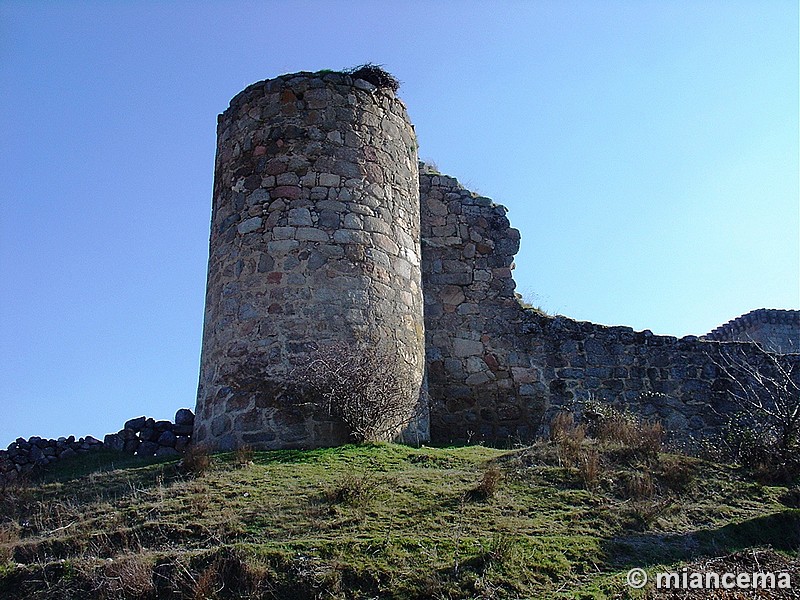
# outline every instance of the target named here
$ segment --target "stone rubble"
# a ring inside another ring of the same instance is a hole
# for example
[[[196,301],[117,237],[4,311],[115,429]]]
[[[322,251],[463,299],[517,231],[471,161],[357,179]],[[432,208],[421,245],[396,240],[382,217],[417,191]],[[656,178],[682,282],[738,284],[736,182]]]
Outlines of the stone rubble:
[[[18,438],[8,446],[7,450],[0,450],[0,488],[17,481],[21,478],[40,470],[55,462],[103,449],[144,456],[181,456],[191,442],[194,423],[194,413],[189,409],[184,408],[177,411],[174,422],[165,420],[159,421],[144,416],[129,420],[119,432],[105,435],[103,442],[89,435],[78,439],[73,436],[49,439],[33,436],[27,439]]]

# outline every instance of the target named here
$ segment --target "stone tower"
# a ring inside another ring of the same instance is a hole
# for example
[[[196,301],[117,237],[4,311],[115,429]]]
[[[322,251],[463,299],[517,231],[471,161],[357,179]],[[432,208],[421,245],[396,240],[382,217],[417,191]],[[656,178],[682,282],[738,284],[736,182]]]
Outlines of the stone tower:
[[[344,443],[348,434],[341,423],[315,401],[290,394],[298,365],[325,346],[358,354],[388,348],[384,359],[397,367],[409,389],[418,399],[424,372],[424,328],[420,265],[420,218],[416,137],[404,106],[391,89],[344,73],[296,73],[253,84],[237,95],[219,118],[203,342],[194,439],[212,449],[229,449],[245,444],[255,448],[314,447]]]

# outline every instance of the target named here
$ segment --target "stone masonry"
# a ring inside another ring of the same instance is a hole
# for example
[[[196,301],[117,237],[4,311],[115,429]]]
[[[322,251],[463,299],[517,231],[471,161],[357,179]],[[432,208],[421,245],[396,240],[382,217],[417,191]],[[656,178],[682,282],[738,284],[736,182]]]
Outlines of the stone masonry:
[[[520,304],[512,274],[521,234],[509,224],[505,208],[464,188],[455,180],[417,162],[415,135],[404,108],[393,92],[341,73],[293,74],[254,84],[235,97],[219,121],[204,336],[194,438],[216,450],[246,444],[258,448],[334,445],[347,440],[342,426],[319,406],[290,397],[292,369],[304,356],[329,342],[345,342],[355,352],[368,351],[369,345],[390,342],[390,359],[414,367],[407,384],[416,392],[427,384],[430,439],[435,442],[483,441],[496,444],[531,441],[557,410],[579,408],[590,401],[613,403],[663,423],[678,439],[714,435],[737,408],[730,403],[731,373],[720,367],[733,354],[755,369],[768,369],[776,350],[798,352],[784,341],[798,339],[798,311],[757,311],[700,339],[690,335],[682,339],[545,315]],[[784,354],[779,358],[788,370],[800,371],[800,354]],[[747,326],[747,341],[733,334]]]
[[[484,441],[495,444],[530,441],[558,409],[580,410],[588,401],[612,403],[651,419],[661,420],[676,439],[703,438],[718,432],[729,416],[738,409],[729,399],[732,382],[722,367],[733,357],[761,369],[768,369],[770,361],[762,347],[752,343],[704,341],[692,336],[679,339],[621,327],[609,327],[559,316],[553,317],[523,306],[514,292],[513,259],[519,247],[519,232],[509,226],[505,208],[464,188],[454,179],[421,167],[420,175],[428,382],[431,399],[431,439],[440,442]],[[784,363],[800,375],[800,354],[783,356]]]
[[[259,448],[331,445],[347,442],[347,431],[312,399],[298,397],[293,385],[294,369],[311,353],[333,347],[357,354],[386,348],[385,360],[394,362],[408,387],[418,399],[424,371],[424,333],[420,259],[418,167],[415,134],[403,104],[392,91],[340,73],[299,73],[253,84],[234,98],[219,120],[205,322],[195,433],[196,440],[216,450],[245,445]]]
[[[768,351],[782,353],[800,353],[800,310],[757,309],[730,321],[704,336],[703,339],[721,341],[740,341],[757,343]]]

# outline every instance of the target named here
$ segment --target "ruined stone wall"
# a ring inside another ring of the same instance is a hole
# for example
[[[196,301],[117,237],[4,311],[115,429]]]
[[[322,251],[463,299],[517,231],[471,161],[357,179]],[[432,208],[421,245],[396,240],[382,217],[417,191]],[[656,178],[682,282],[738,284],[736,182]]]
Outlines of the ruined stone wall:
[[[719,341],[741,341],[757,343],[769,351],[781,353],[800,353],[800,310],[757,309],[730,321],[714,330],[702,338]]]
[[[82,437],[77,439],[73,436],[50,439],[33,436],[27,439],[17,438],[4,450],[0,450],[0,489],[31,476],[35,476],[45,470],[50,465],[59,461],[69,460],[86,453],[104,450],[133,454],[143,457],[181,456],[190,445],[194,415],[190,409],[182,408],[176,412],[174,422],[166,420],[156,420],[143,416],[128,420],[119,432],[105,435],[102,442],[91,436]]]
[[[509,225],[505,208],[466,190],[455,179],[423,170],[420,175],[421,218],[428,380],[431,403],[431,436],[434,441],[497,440],[509,438],[529,439],[534,435],[547,404],[547,391],[542,381],[540,369],[530,351],[530,338],[519,334],[525,314],[514,293],[513,258],[519,247],[520,233]]]
[[[386,348],[409,389],[418,396],[424,369],[424,331],[420,266],[419,193],[415,134],[402,102],[390,91],[340,73],[299,73],[254,84],[235,97],[219,119],[205,321],[194,439],[216,450],[245,445],[260,448],[334,445],[347,441],[347,432],[319,406],[291,392],[294,367],[316,349],[336,344],[356,354]]]
[[[415,136],[403,104],[391,91],[341,73],[298,73],[254,84],[235,97],[219,119],[205,321],[194,438],[211,449],[305,447],[347,442],[347,430],[317,400],[304,396],[296,381],[297,366],[322,347],[364,356],[380,347],[415,398],[425,397],[423,370],[427,370],[431,438],[436,441],[530,442],[554,411],[595,400],[620,404],[648,417],[661,419],[673,432],[700,437],[717,431],[732,410],[729,391],[733,381],[720,365],[730,351],[759,367],[769,364],[768,355],[757,344],[737,342],[741,330],[767,348],[786,333],[786,321],[758,311],[699,340],[692,336],[681,339],[545,315],[520,305],[511,271],[521,234],[509,224],[505,208],[462,187],[456,180],[417,165]],[[420,419],[417,440],[427,438],[427,419]],[[750,326],[757,321],[760,339]],[[784,360],[797,363],[798,354]]]
[[[464,189],[455,179],[424,170],[420,174],[428,379],[431,396],[431,433],[433,441],[483,441],[501,443],[530,441],[554,412],[563,408],[578,408],[590,400],[617,404],[649,418],[661,420],[675,438],[702,437],[715,433],[737,407],[731,404],[729,390],[733,383],[721,367],[729,357],[742,358],[758,368],[768,368],[770,360],[756,344],[701,341],[692,336],[681,339],[635,331],[627,327],[611,327],[546,315],[523,307],[515,296],[512,276],[513,258],[519,247],[519,233],[509,226],[505,208]],[[800,356],[783,357],[787,364],[797,363]]]

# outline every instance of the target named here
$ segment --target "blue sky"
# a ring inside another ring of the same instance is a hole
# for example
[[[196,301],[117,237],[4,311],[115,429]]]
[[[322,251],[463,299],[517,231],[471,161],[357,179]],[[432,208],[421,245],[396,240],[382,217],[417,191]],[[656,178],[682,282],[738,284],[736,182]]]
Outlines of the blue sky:
[[[399,91],[417,128],[421,155],[467,186],[504,204],[523,238],[515,274],[519,292],[551,313],[673,335],[700,334],[751,309],[800,307],[800,209],[798,205],[798,7],[796,1],[557,1],[503,2],[12,2],[0,0],[0,281],[0,402],[0,446],[19,436],[104,435],[140,413],[170,419],[178,407],[194,407],[200,350],[217,115],[245,85],[291,71],[347,68],[369,61],[383,64],[404,83]]]

